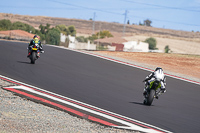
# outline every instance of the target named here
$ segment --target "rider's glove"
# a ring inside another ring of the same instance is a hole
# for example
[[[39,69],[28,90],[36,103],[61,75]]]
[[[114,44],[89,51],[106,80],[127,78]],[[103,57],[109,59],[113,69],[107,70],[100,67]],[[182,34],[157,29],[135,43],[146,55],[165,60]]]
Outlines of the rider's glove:
[[[162,89],[161,87],[161,92],[164,93],[166,92],[166,89],[164,88]]]

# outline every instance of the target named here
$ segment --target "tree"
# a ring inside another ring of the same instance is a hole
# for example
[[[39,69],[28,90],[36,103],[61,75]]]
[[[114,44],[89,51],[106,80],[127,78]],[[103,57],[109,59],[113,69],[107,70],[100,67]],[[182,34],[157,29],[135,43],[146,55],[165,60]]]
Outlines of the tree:
[[[47,23],[46,26],[43,26],[41,23],[39,27],[40,28],[40,32],[43,34],[47,34],[50,29],[50,24]]]
[[[35,33],[33,34],[38,34],[36,35],[40,36],[40,40],[42,41],[45,40],[45,34],[43,34],[39,31],[41,30],[35,30]]]
[[[156,46],[157,42],[155,38],[149,37],[151,38],[148,38],[144,41],[149,44],[149,49],[155,50],[156,48],[157,50]]]
[[[46,42],[51,44],[54,45],[59,45],[60,43],[60,31],[58,29],[54,28],[53,28],[51,29],[50,29],[46,36]]]
[[[166,47],[165,45],[165,53],[169,53],[170,49],[168,44]]]
[[[43,34],[45,34],[45,25],[44,27],[41,23],[39,27],[40,28],[40,32]]]
[[[16,29],[25,30],[26,29],[26,25],[25,27],[24,23],[18,21],[16,22],[15,22],[12,24],[12,28],[10,29],[14,30]]]
[[[10,29],[12,25],[11,21],[10,20],[2,19],[4,20],[0,20],[0,28],[3,30],[10,30]]]
[[[74,26],[72,25],[68,27],[68,29],[70,33],[68,33],[72,36],[76,36],[76,30]]]
[[[56,25],[56,29],[57,29],[62,33],[66,35],[69,35],[70,33],[70,32],[67,26],[63,24],[59,25]]]
[[[63,30],[67,29],[66,25],[62,24],[58,25],[57,24],[55,28],[61,31],[65,31]]]
[[[113,36],[110,32],[111,31],[106,30],[102,30],[104,31],[101,31],[97,33],[96,34],[97,37],[100,36],[100,38],[110,37],[114,37]]]
[[[46,30],[48,31],[50,28],[50,24],[47,23],[45,27]]]
[[[97,37],[94,33],[93,35],[88,37],[88,40],[92,41],[92,42],[97,39],[98,39],[98,35]]]
[[[128,19],[127,24],[131,24],[130,23]]]
[[[88,42],[88,38],[86,38],[83,36],[78,36],[80,37],[76,37],[76,40],[79,42]]]
[[[112,37],[114,36],[109,32],[111,31],[104,30],[99,32],[98,31],[95,35],[94,33],[93,35],[88,37],[88,40],[93,41],[99,38],[102,38],[109,37],[107,38]]]
[[[144,25],[147,26],[151,26],[152,21],[148,19],[147,19],[145,20],[144,21]]]
[[[18,30],[16,29],[23,30],[29,32],[35,33],[35,28],[27,24],[17,21],[18,22],[15,22],[13,23],[11,28],[9,29],[14,30]]]

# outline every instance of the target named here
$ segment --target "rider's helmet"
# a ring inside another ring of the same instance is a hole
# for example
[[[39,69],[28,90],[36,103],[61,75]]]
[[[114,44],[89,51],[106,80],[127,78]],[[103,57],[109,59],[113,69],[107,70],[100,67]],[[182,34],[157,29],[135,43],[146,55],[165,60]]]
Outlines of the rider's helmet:
[[[33,39],[38,38],[40,38],[36,35],[34,35]]]
[[[154,75],[156,77],[154,78],[158,81],[162,81],[160,80],[164,79],[164,74],[162,68],[158,67],[155,69]]]
[[[156,71],[160,69],[162,70],[162,68],[160,67],[158,67],[154,70]]]
[[[39,41],[38,37],[36,37],[33,39],[35,43],[38,43]]]

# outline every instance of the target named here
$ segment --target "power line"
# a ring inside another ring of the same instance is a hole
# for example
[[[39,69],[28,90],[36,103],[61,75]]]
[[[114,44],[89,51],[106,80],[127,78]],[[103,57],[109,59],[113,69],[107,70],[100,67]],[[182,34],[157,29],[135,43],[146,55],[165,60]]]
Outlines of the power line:
[[[59,8],[53,7],[42,7],[44,6],[40,7],[38,5],[37,10],[45,10],[43,9],[48,10],[49,9],[50,10],[54,9],[53,10],[59,9],[57,10],[64,10],[62,9],[67,10],[81,10],[78,8],[68,8],[64,7],[66,8],[60,7]],[[33,8],[32,9],[36,7],[34,6],[9,6],[5,5],[7,6],[3,5],[0,5],[1,8],[16,8],[25,9],[25,8],[29,9]]]
[[[123,14],[114,12],[102,10],[102,9],[91,8],[77,5],[72,4],[64,2],[60,2],[55,0],[47,0],[49,1],[62,4],[69,5],[71,6],[80,8],[90,10],[98,11],[107,13],[111,14],[120,15],[125,15]],[[179,24],[185,25],[189,26],[187,25],[194,26],[200,26],[195,24],[190,24],[179,22],[167,21],[165,20],[151,19],[152,20],[164,22],[174,23]],[[173,8],[175,7],[170,7],[157,5],[147,4],[145,3],[135,2],[127,0],[123,0],[121,1],[136,3],[143,4],[147,5],[156,6],[160,8],[164,7],[167,8]],[[136,15],[132,16],[138,18],[146,19],[146,18],[139,16],[134,16]]]
[[[64,9],[67,10],[77,10],[84,9],[89,10],[98,11],[102,12],[116,15],[120,15],[121,16],[125,14],[113,12],[112,11],[108,11],[100,9],[87,7],[76,5],[65,2],[61,2],[54,0],[46,0],[49,1],[62,4],[63,6],[63,4],[68,6],[75,7],[73,8],[66,8],[60,7],[62,8],[50,7],[39,7],[38,10],[48,9],[51,10],[51,9],[56,10]],[[161,20],[152,18],[148,18],[151,20],[163,22],[173,23],[178,24],[193,26],[200,26],[200,25],[196,24],[191,24],[179,22],[170,21],[166,20]],[[138,2],[136,2],[128,0],[120,0],[122,1],[134,3],[147,5],[151,6],[155,6],[159,8],[163,8],[162,7],[166,8],[179,9],[183,9],[181,8],[169,7],[165,6],[155,5],[149,4]],[[34,8],[36,7],[27,6],[29,7],[25,6],[17,6],[19,7],[14,6],[10,6],[0,5],[1,6],[3,6],[3,8],[9,7],[14,8]],[[135,18],[146,19],[146,17],[141,16],[131,15]],[[139,9],[138,7],[137,9]]]
[[[71,6],[80,8],[85,9],[97,11],[108,13],[118,15],[122,15],[122,14],[114,12],[102,10],[101,9],[91,8],[82,6],[71,4],[66,2],[62,2],[53,0],[47,0],[49,1],[62,4],[69,5]]]
[[[166,22],[171,23],[184,25],[191,26],[200,26],[200,25],[196,24],[191,24],[180,22],[171,21],[165,20],[161,20],[157,19],[150,17],[152,18],[148,18],[151,20],[163,22]],[[140,16],[130,15],[128,16],[132,16],[134,18],[146,19],[148,19]]]
[[[138,2],[127,0],[120,0],[126,2],[139,4],[144,5],[157,7],[164,8],[172,9],[181,10],[195,12],[200,12],[200,10],[187,9],[183,8],[176,7],[172,7],[159,5],[150,4],[146,3]]]

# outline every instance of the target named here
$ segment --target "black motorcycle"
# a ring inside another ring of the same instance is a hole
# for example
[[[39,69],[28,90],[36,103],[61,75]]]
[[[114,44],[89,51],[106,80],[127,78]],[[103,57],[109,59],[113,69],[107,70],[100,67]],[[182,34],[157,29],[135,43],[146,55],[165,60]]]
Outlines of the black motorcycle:
[[[148,87],[145,96],[144,94],[144,99],[143,104],[145,105],[149,105],[149,107],[152,103],[155,97],[156,98],[158,99],[158,96],[161,95],[161,91],[162,92],[160,88],[161,86],[161,85],[160,81],[155,81],[157,80],[153,81],[152,81]]]
[[[34,45],[30,46],[29,51],[30,49],[30,56],[29,57],[31,61],[31,64],[35,64],[35,62],[40,56],[40,45],[36,43]]]

